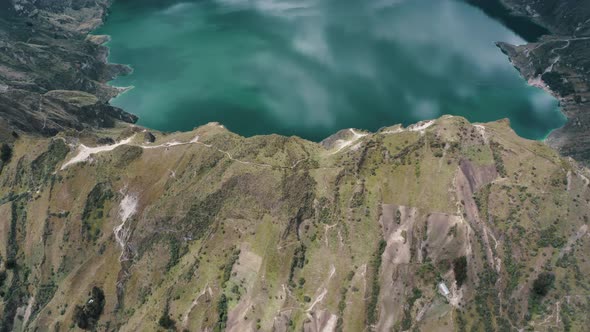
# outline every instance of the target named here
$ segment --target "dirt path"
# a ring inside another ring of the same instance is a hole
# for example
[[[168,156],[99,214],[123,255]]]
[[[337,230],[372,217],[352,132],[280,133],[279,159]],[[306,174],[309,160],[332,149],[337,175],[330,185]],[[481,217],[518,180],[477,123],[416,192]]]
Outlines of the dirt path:
[[[199,300],[208,290],[210,295],[212,294],[212,290],[206,284],[202,291],[198,294],[192,302],[190,306],[185,312],[182,317],[182,325],[185,329],[186,328],[188,327],[189,319],[190,314],[194,308],[195,307],[196,307],[199,302]]]
[[[318,291],[321,289],[320,293],[314,300],[306,311],[311,312],[317,303],[321,302],[327,294],[328,292],[327,288],[330,281],[333,277],[336,271],[335,267],[332,263],[330,270],[330,272],[328,278],[324,283],[323,286],[318,289]]]
[[[352,133],[353,137],[347,140],[339,140],[336,142],[337,148],[336,150],[330,153],[331,155],[336,154],[348,147],[351,146],[363,137],[367,136],[369,134],[362,133],[358,133],[353,129],[352,128],[348,130]]]
[[[567,244],[561,250],[558,256],[559,259],[563,257],[563,255],[571,250],[576,241],[583,237],[587,232],[588,230],[588,225],[584,224],[578,230],[578,231],[569,238]]]
[[[212,149],[224,154],[232,161],[246,165],[249,165],[268,168],[277,167],[290,169],[294,169],[297,165],[306,160],[310,157],[303,158],[296,161],[290,166],[280,166],[241,160],[233,157],[230,152],[217,148],[212,145],[200,142],[198,136],[187,142],[172,141],[157,145],[152,145],[130,144],[136,135],[134,135],[126,139],[111,145],[107,145],[95,147],[88,147],[81,143],[77,148],[77,154],[63,164],[60,170],[64,170],[70,166],[79,163],[86,162],[91,159],[91,156],[99,153],[111,151],[122,145],[136,146],[145,149],[168,149],[173,147],[196,144]],[[355,135],[366,136],[366,134],[359,134],[355,132]]]
[[[424,135],[426,129],[433,125],[436,122],[433,120],[428,120],[426,121],[421,121],[415,124],[411,125],[406,128],[402,128],[401,126],[394,129],[381,132],[383,134],[395,134],[407,131],[414,132],[419,132]]]
[[[123,145],[129,144],[135,136],[135,135],[126,139],[114,144],[110,145],[101,146],[95,147],[88,147],[81,143],[78,149],[78,153],[68,161],[61,166],[60,170],[63,170],[72,165],[78,163],[87,161],[91,155],[114,150],[116,148]]]

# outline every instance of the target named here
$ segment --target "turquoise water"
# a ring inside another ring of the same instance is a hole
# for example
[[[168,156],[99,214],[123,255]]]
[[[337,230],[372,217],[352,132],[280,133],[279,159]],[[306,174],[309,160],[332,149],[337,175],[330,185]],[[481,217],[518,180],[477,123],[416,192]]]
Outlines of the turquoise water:
[[[246,136],[273,133],[296,135],[313,140],[320,140],[343,128],[351,127],[372,130],[398,123],[406,125],[445,114],[461,115],[472,121],[490,121],[508,117],[519,135],[539,140],[564,123],[557,100],[542,90],[528,86],[493,42],[504,41],[518,44],[525,43],[519,36],[478,9],[463,2],[450,0],[266,0],[170,1],[120,0],[115,2],[106,23],[97,33],[112,35],[110,62],[129,64],[134,68],[133,74],[116,79],[112,85],[136,87],[113,100],[113,104],[139,116],[141,125],[165,131],[188,130],[211,121],[221,122],[231,130]]]

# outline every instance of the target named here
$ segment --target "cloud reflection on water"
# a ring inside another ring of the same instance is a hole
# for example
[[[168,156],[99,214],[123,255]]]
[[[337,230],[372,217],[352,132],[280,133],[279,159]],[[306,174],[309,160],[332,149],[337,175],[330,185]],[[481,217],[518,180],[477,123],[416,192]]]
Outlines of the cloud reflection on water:
[[[474,121],[488,121],[514,115],[513,124],[522,135],[532,137],[559,124],[555,99],[545,93],[526,86],[504,55],[496,49],[494,42],[499,40],[519,44],[522,39],[478,10],[460,1],[448,0],[375,0],[371,1],[339,0],[219,0],[212,1],[184,1],[152,9],[142,8],[149,15],[133,15],[131,8],[124,14],[124,7],[117,8],[103,31],[113,35],[112,50],[113,60],[131,64],[137,69],[132,76],[118,79],[114,84],[125,85],[130,82],[137,87],[114,102],[139,116],[143,124],[162,129],[188,129],[208,121],[218,121],[245,135],[275,132],[301,135],[311,139],[320,139],[341,128],[356,127],[371,129],[400,122],[407,124],[446,113],[462,115]],[[256,118],[250,121],[242,119],[244,112]]]

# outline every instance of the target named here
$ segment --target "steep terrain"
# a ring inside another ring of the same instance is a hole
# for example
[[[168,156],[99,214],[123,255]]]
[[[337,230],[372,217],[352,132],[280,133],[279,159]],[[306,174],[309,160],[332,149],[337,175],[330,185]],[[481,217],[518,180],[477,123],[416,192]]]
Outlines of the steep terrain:
[[[70,330],[77,326],[101,330],[142,331],[170,329],[196,331],[389,331],[416,330],[429,331],[514,330],[521,329],[582,331],[590,322],[590,264],[584,254],[589,251],[588,218],[590,199],[588,171],[539,142],[516,137],[506,121],[473,125],[458,117],[446,117],[405,128],[396,125],[371,134],[347,129],[319,144],[293,137],[269,136],[242,138],[213,123],[185,133],[150,134],[139,128],[126,126],[91,132],[65,131],[54,138],[42,139],[24,135],[15,141],[13,153],[0,175],[0,234],[2,269],[2,330]]]
[[[0,0],[0,165],[0,331],[122,330],[127,331],[177,330],[200,331],[508,331],[528,329],[538,331],[585,331],[590,323],[590,277],[588,219],[590,200],[589,171],[540,142],[519,139],[505,121],[472,125],[462,118],[449,116],[403,128],[397,125],[372,133],[346,129],[318,144],[294,137],[271,136],[241,137],[214,123],[183,133],[153,133],[126,123],[136,118],[107,104],[117,90],[103,83],[127,68],[106,64],[105,38],[85,36],[101,22],[108,1]],[[500,44],[525,76],[559,94],[571,123],[548,140],[565,154],[587,161],[586,113],[586,4],[580,1],[504,1],[508,4],[535,17],[558,35],[544,38],[539,43],[517,47]]]
[[[100,25],[109,1],[35,1],[15,0],[12,5],[2,1],[0,12],[0,140],[10,140],[11,136],[5,134],[13,131],[52,135],[63,129],[72,128],[78,129],[113,126],[116,120],[135,122],[136,117],[108,104],[109,100],[120,90],[105,84],[119,73],[130,71],[126,66],[106,64],[107,48],[101,45],[108,39],[104,36],[87,36],[88,32]]]
[[[543,1],[521,0],[501,0],[505,5],[521,15],[527,16],[546,27],[550,30],[552,34],[542,37],[539,41],[518,46],[500,42],[498,46],[508,55],[513,63],[530,84],[546,89],[560,99],[562,110],[569,120],[565,126],[551,133],[547,140],[548,144],[557,149],[564,155],[571,156],[587,164],[590,158],[590,2],[582,0],[557,0]],[[477,3],[481,0],[469,1]]]

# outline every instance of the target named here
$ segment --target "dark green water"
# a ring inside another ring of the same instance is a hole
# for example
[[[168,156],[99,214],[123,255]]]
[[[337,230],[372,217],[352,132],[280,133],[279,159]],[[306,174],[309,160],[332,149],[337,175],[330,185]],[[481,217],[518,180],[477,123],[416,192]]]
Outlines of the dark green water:
[[[351,127],[372,130],[398,123],[409,124],[447,114],[462,115],[472,121],[490,121],[508,117],[516,131],[524,137],[539,139],[564,123],[557,101],[542,90],[528,86],[502,53],[494,45],[494,41],[505,41],[517,44],[525,42],[519,36],[478,9],[460,1],[444,0],[233,0],[171,1],[119,0],[113,6],[106,24],[96,33],[112,35],[110,61],[132,65],[134,74],[113,81],[116,86],[135,86],[132,90],[115,99],[112,103],[140,116],[139,124],[161,130],[186,130],[211,121],[221,122],[231,130],[243,135],[278,133],[320,140],[343,128]]]

